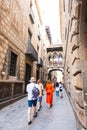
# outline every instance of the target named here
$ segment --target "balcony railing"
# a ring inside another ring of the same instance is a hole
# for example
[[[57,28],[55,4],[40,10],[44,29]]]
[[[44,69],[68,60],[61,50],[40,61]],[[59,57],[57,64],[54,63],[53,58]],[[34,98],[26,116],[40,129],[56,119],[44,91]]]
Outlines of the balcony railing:
[[[53,61],[49,61],[48,64],[48,68],[51,67],[63,67],[63,62]]]
[[[37,65],[40,67],[43,67],[43,60],[39,57],[38,56],[38,61]]]
[[[29,42],[27,50],[25,54],[28,56],[29,56],[29,58],[33,61],[38,61],[38,54],[36,50],[34,49],[33,45]]]

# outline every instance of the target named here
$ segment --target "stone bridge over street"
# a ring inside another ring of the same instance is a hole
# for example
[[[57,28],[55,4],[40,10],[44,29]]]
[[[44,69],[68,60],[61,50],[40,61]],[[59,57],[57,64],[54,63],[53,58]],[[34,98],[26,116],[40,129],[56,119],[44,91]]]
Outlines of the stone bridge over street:
[[[56,71],[61,71],[63,74],[64,64],[64,59],[63,52],[63,48],[62,44],[57,44],[59,45],[52,45],[48,48],[47,49],[47,63],[48,61],[47,66],[48,72],[48,76],[52,81],[51,72]]]

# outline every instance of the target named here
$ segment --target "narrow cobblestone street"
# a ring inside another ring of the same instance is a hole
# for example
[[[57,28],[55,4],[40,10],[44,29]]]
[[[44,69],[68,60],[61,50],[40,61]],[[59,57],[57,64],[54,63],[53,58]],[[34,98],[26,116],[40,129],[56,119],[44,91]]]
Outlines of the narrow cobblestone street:
[[[45,102],[45,96],[44,94],[43,101],[43,106],[41,111],[39,112],[38,113],[38,117],[34,119],[33,116],[33,112],[32,115],[32,119],[33,121],[31,125],[29,126],[28,127],[27,120],[27,97],[24,98],[17,102],[10,105],[10,106],[3,108],[5,109],[0,110],[0,130],[55,130],[76,130],[76,122],[72,108],[72,107],[69,101],[66,93],[64,89],[64,97],[62,98],[56,97],[54,92],[54,101],[53,106],[50,110],[48,107],[46,103]]]

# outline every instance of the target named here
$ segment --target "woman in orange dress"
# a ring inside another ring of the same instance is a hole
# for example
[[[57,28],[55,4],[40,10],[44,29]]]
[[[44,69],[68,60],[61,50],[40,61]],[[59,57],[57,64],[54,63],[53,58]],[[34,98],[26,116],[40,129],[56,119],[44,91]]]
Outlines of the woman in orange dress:
[[[48,80],[46,86],[46,103],[50,105],[50,109],[52,106],[53,100],[53,96],[54,88],[50,80]]]

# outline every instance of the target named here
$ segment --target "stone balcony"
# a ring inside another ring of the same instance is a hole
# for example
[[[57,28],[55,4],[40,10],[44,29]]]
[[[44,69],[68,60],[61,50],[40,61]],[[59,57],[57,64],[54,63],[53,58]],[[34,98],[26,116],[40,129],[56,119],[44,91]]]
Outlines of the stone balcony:
[[[33,61],[38,61],[38,53],[37,52],[31,43],[29,41],[27,50],[25,54],[28,56],[29,56],[29,58]]]

